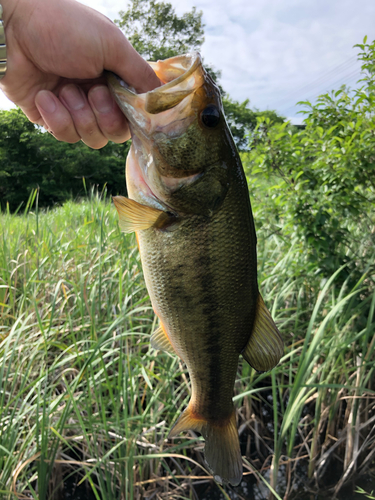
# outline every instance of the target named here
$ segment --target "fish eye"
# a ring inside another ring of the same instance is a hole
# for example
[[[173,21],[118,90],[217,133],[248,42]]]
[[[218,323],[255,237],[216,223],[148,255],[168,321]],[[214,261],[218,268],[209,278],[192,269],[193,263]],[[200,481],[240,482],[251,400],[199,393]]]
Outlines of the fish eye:
[[[219,110],[215,105],[211,104],[209,104],[201,113],[201,118],[202,122],[205,126],[209,128],[213,128],[217,126],[220,120],[220,114]]]

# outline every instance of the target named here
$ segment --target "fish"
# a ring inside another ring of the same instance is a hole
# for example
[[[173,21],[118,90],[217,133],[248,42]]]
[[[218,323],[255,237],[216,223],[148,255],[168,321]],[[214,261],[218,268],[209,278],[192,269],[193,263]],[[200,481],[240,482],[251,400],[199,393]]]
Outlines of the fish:
[[[256,371],[265,372],[277,365],[283,353],[283,342],[279,331],[259,292],[257,278],[256,235],[247,182],[240,158],[226,121],[219,88],[204,68],[200,54],[195,52],[149,63],[161,81],[161,86],[151,91],[140,94],[112,73],[107,74],[108,85],[130,125],[132,143],[126,162],[127,197],[117,196],[112,198],[119,215],[119,227],[126,233],[135,231],[146,285],[159,326],[151,335],[151,347],[177,356],[186,364],[191,384],[191,400],[170,431],[169,439],[189,429],[200,433],[205,441],[204,455],[207,466],[217,483],[237,485],[242,481],[243,469],[233,396],[237,368],[241,355]]]

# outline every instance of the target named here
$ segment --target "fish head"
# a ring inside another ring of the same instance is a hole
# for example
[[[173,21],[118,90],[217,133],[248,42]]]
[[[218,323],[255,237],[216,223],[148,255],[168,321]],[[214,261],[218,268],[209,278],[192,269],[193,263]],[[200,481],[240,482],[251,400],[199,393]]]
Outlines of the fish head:
[[[129,195],[136,190],[143,192],[139,200],[145,202],[147,197],[155,200],[177,213],[211,215],[222,205],[229,187],[231,173],[228,166],[236,153],[235,147],[225,120],[219,89],[210,76],[204,69],[199,52],[176,57],[150,64],[163,84],[150,92],[139,94],[112,74],[108,75],[109,86],[119,106],[129,121],[132,137],[132,156],[127,165],[127,181]]]

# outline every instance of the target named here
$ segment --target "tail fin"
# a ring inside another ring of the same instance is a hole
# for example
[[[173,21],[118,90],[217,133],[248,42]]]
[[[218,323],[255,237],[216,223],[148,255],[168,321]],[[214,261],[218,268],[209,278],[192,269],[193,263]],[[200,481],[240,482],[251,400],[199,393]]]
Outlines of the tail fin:
[[[235,487],[241,482],[242,476],[242,461],[236,424],[235,413],[234,409],[230,418],[220,422],[210,422],[193,413],[189,405],[185,410],[169,433],[169,437],[175,436],[181,432],[191,429],[196,431],[202,434],[205,440],[205,456],[206,462],[215,479],[219,483],[230,483]]]

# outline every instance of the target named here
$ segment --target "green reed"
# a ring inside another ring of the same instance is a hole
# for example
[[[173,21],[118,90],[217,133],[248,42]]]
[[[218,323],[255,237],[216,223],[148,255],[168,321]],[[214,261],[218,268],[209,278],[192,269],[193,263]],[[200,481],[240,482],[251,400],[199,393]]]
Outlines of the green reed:
[[[167,434],[177,414],[186,407],[190,391],[186,369],[176,357],[152,350],[148,341],[156,322],[143,280],[140,260],[134,236],[125,236],[118,230],[117,215],[109,199],[92,194],[90,200],[79,203],[70,202],[47,212],[30,211],[35,199],[31,198],[23,214],[0,214],[0,496],[5,499],[32,498],[41,500],[59,498],[63,480],[70,476],[87,486],[96,499],[111,500],[141,498],[159,493],[166,498],[194,498],[197,479],[210,481],[201,456],[202,440],[193,434],[167,441]],[[375,437],[371,433],[373,397],[374,321],[375,293],[369,293],[370,266],[356,286],[336,285],[340,270],[325,283],[302,276],[291,277],[286,271],[300,259],[296,245],[285,242],[277,235],[265,239],[260,231],[259,253],[260,285],[264,296],[285,338],[285,354],[280,364],[270,373],[258,374],[243,363],[234,389],[241,437],[247,436],[244,472],[266,482],[276,498],[291,491],[295,463],[305,461],[310,477],[323,477],[327,465],[338,453],[344,462],[341,478],[345,480],[369,465],[375,449]],[[280,481],[280,467],[285,467],[290,480],[285,486]],[[214,487],[226,498],[232,498],[231,488]]]

